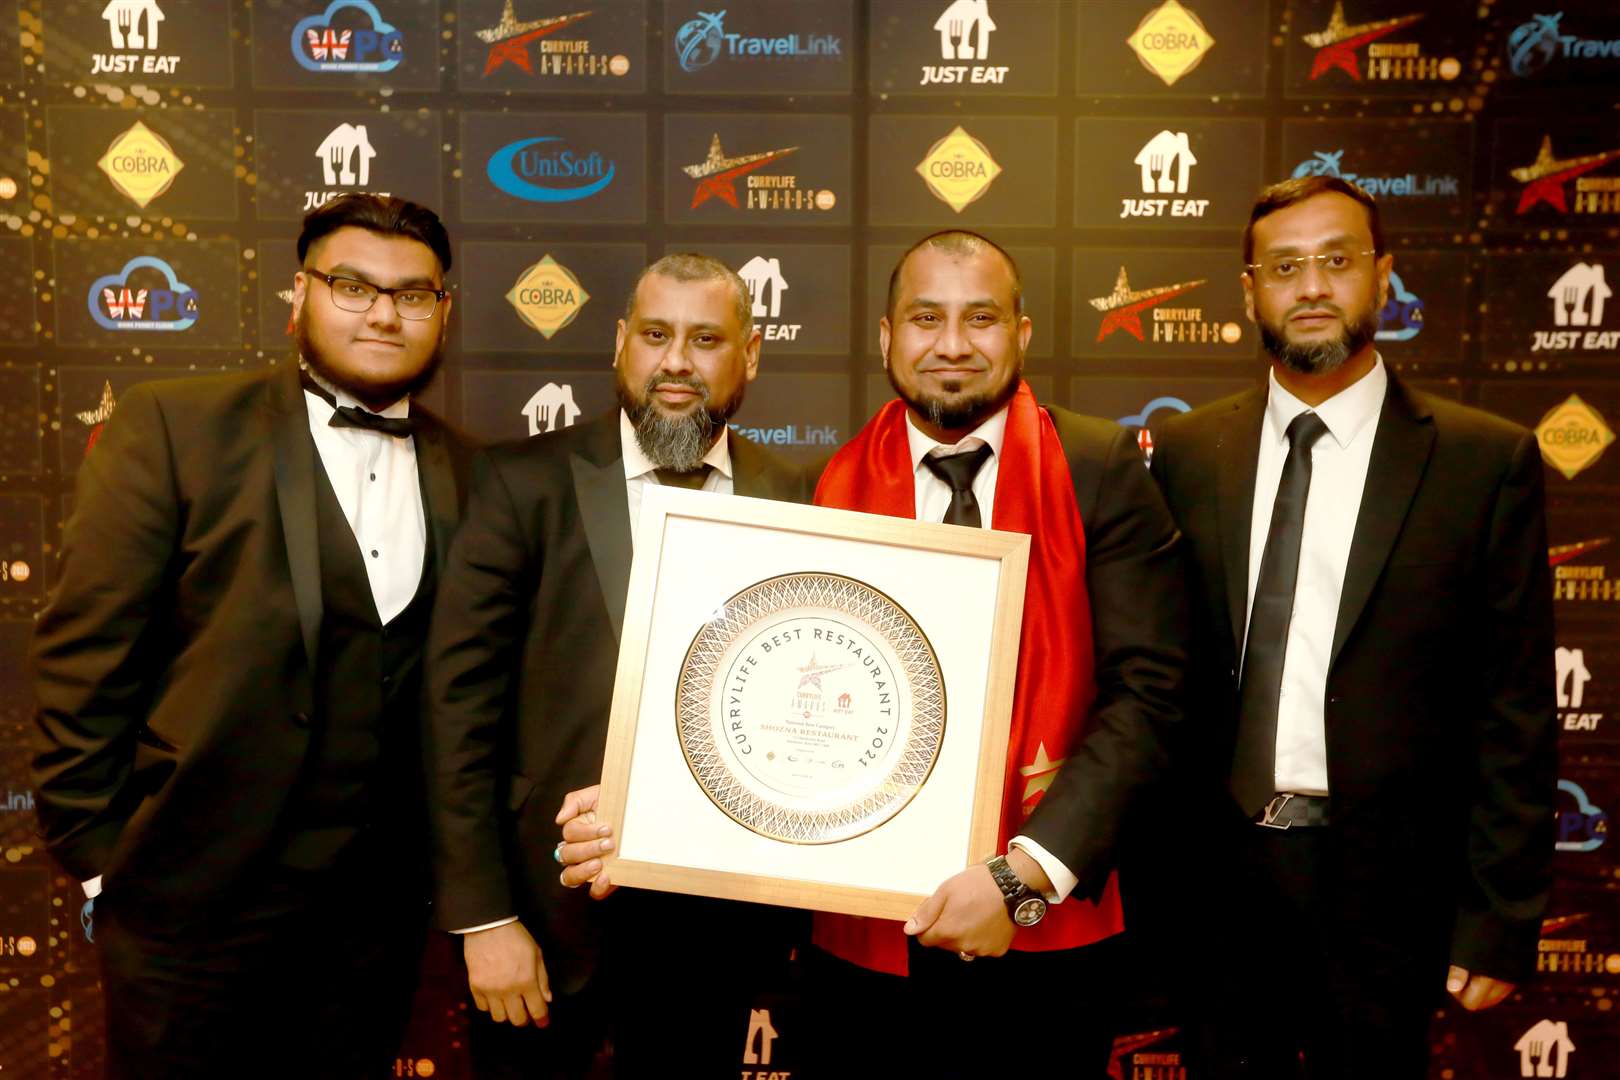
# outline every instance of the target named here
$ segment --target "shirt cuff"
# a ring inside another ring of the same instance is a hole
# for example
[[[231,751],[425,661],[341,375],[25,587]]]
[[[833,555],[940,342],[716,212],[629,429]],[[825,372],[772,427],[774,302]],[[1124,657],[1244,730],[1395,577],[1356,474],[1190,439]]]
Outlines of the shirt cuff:
[[[459,935],[482,931],[495,928],[519,921],[518,916],[514,915],[498,920],[475,926],[451,930],[450,933]]]
[[[98,875],[80,884],[85,894],[88,899],[93,899],[99,896],[102,890],[102,876]]]
[[[1020,835],[1010,840],[1009,847],[1021,850],[1036,862],[1052,883],[1053,889],[1046,894],[1047,901],[1052,904],[1063,902],[1078,884],[1078,880],[1061,861],[1057,859],[1038,843],[1026,836]]]

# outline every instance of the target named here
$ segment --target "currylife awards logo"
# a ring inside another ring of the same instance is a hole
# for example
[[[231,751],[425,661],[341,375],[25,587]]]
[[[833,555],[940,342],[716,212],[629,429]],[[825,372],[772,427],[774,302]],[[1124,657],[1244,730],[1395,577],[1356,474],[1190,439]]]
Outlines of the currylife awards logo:
[[[514,0],[506,0],[497,25],[476,30],[476,37],[489,46],[483,70],[485,77],[508,63],[535,77],[561,78],[604,75],[623,76],[630,71],[630,58],[621,54],[607,55],[593,51],[589,38],[552,36],[591,16],[589,10],[519,21],[515,13]]]
[[[1544,461],[1567,479],[1571,479],[1597,462],[1607,448],[1616,438],[1603,416],[1574,393],[1569,398],[1549,410],[1535,428]]]
[[[344,192],[366,187],[370,184],[371,162],[378,154],[370,142],[365,124],[355,125],[344,121],[327,134],[313,153],[320,163],[324,189],[304,191],[303,211],[309,212]]]
[[[1327,27],[1303,34],[1303,42],[1316,50],[1309,77],[1312,82],[1336,70],[1353,80],[1422,82],[1455,80],[1463,69],[1458,58],[1427,56],[1418,42],[1387,42],[1380,40],[1420,22],[1425,17],[1421,12],[1353,24],[1346,21],[1343,2],[1335,2]],[[1367,48],[1365,70],[1361,65],[1359,51],[1363,45]]]
[[[1566,14],[1562,11],[1551,14],[1534,14],[1531,19],[1515,28],[1509,36],[1507,47],[1510,70],[1516,77],[1530,77],[1555,64],[1566,63],[1585,65],[1620,59],[1620,38],[1607,40],[1587,38],[1575,33],[1565,33],[1563,23]]]
[[[114,138],[98,165],[119,191],[143,208],[170,188],[184,164],[165,139],[145,126],[140,120]]]
[[[1202,307],[1162,307],[1167,301],[1190,292],[1206,284],[1207,278],[1132,290],[1126,268],[1121,266],[1115,287],[1109,295],[1088,299],[1091,306],[1103,314],[1095,341],[1100,343],[1120,329],[1145,344],[1149,336],[1142,323],[1142,314],[1151,310],[1151,339],[1154,343],[1237,344],[1244,334],[1239,323],[1206,319]]]
[[[108,24],[111,52],[92,54],[91,74],[176,74],[181,57],[176,55],[159,52],[160,26],[166,17],[156,0],[110,0],[100,16]]]
[[[1599,537],[1549,547],[1548,562],[1553,572],[1555,601],[1563,603],[1592,601],[1607,602],[1620,601],[1620,580],[1607,578],[1607,564],[1570,565],[1575,561],[1609,545],[1613,539],[1609,537]]]
[[[682,166],[682,172],[696,181],[690,206],[694,209],[715,198],[733,208],[751,211],[769,211],[810,212],[831,210],[836,204],[836,194],[830,189],[808,189],[800,186],[796,175],[759,172],[765,168],[798,151],[799,147],[795,146],[729,156],[724,151],[719,134],[714,133],[705,161]],[[745,183],[745,197],[739,197],[736,186],[739,179]]]
[[[118,273],[102,276],[91,284],[86,298],[90,317],[103,329],[122,332],[135,331],[182,332],[196,324],[199,313],[199,299],[197,291],[180,281],[172,267],[164,260],[151,256],[141,256],[130,260]],[[151,273],[137,274],[141,271],[156,272],[157,279]]]
[[[953,0],[932,24],[939,37],[941,65],[923,65],[919,86],[945,84],[1003,84],[1009,69],[1009,65],[993,65],[986,62],[990,56],[990,35],[997,29],[990,13],[989,0]]]
[[[1127,39],[1127,43],[1144,67],[1157,76],[1167,85],[1171,85],[1199,66],[1204,57],[1215,44],[1215,40],[1195,13],[1174,0],[1167,2],[1150,11]]]
[[[527,201],[543,203],[565,203],[591,198],[613,183],[616,173],[616,162],[599,151],[582,152],[572,148],[559,136],[540,136],[516,141],[503,146],[492,155],[486,166],[486,174],[495,187],[505,193]]]
[[[1292,172],[1292,177],[1320,176],[1339,177],[1357,184],[1376,198],[1459,198],[1461,179],[1455,175],[1410,172],[1398,175],[1363,174],[1345,171],[1342,166],[1343,150],[1314,151],[1311,157],[1298,164]]]
[[[736,271],[750,291],[752,316],[761,327],[763,341],[796,341],[801,324],[780,321],[783,299],[790,287],[782,272],[780,259],[776,257],[755,256]]]
[[[1604,330],[1606,302],[1613,294],[1607,283],[1603,264],[1580,261],[1568,268],[1547,289],[1546,296],[1552,303],[1553,329],[1532,330],[1531,352],[1587,352],[1612,350],[1620,346],[1620,330]]]
[[[1003,170],[984,143],[970,134],[962,126],[957,126],[950,133],[933,144],[916,168],[931,193],[958,213],[983,196]]]
[[[683,71],[695,72],[709,67],[718,61],[755,60],[789,60],[798,61],[841,60],[843,55],[843,40],[832,33],[799,34],[795,32],[771,36],[728,32],[724,24],[727,12],[723,9],[715,12],[700,12],[676,31],[674,42],[677,61]]]
[[[590,297],[575,275],[548,253],[538,262],[523,271],[505,297],[521,319],[548,340],[573,322]]]
[[[1167,129],[1159,132],[1143,146],[1134,159],[1141,172],[1141,189],[1144,196],[1171,194],[1182,195],[1188,193],[1191,168],[1198,163],[1185,132],[1173,132]],[[1209,199],[1183,198],[1136,198],[1126,197],[1122,199],[1121,219],[1136,217],[1202,217],[1209,204]]]
[[[376,6],[368,0],[333,0],[322,13],[302,18],[293,28],[290,44],[294,59],[306,70],[323,73],[379,73],[393,70],[404,59],[405,47],[403,34],[386,21]]]
[[[1563,159],[1554,155],[1551,135],[1545,135],[1542,140],[1536,159],[1529,165],[1511,169],[1510,176],[1525,186],[1519,197],[1516,213],[1522,215],[1542,202],[1563,214],[1570,211],[1565,184],[1573,179],[1575,193],[1574,212],[1589,214],[1620,214],[1620,176],[1593,177],[1585,175],[1620,158],[1620,148]]]

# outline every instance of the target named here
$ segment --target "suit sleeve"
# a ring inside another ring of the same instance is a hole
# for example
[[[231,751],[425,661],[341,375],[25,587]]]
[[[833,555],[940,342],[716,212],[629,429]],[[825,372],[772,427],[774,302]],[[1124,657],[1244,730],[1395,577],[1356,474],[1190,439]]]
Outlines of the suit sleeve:
[[[428,696],[424,742],[439,926],[457,931],[500,921],[516,913],[506,863],[502,803],[507,788],[504,774],[511,756],[510,713],[527,621],[530,570],[539,560],[525,539],[506,480],[489,456],[481,454],[474,460],[472,485],[464,518],[449,552],[437,594],[426,656]]]
[[[1467,868],[1453,936],[1452,961],[1468,970],[1515,982],[1525,981],[1534,971],[1540,928],[1552,882],[1557,754],[1554,617],[1544,510],[1543,467],[1534,435],[1522,437],[1497,497],[1489,536],[1485,570],[1488,601],[1479,668],[1486,682],[1475,728],[1478,767],[1469,812]]]
[[[1103,455],[1096,498],[1081,502],[1086,541],[1087,581],[1095,645],[1097,695],[1083,743],[1074,750],[1022,831],[1058,859],[1077,877],[1076,896],[1099,896],[1115,863],[1119,835],[1130,804],[1166,767],[1169,734],[1181,718],[1187,630],[1186,599],[1180,536],[1134,442],[1125,430],[1116,430]]]
[[[32,650],[37,705],[32,774],[44,840],[62,865],[81,880],[99,876],[140,796],[131,783],[135,739],[146,714],[156,670],[170,658],[154,655],[164,618],[164,593],[179,534],[180,510],[167,427],[158,401],[147,386],[128,390],[78,474],[75,511],[65,530],[57,586],[36,627]]]

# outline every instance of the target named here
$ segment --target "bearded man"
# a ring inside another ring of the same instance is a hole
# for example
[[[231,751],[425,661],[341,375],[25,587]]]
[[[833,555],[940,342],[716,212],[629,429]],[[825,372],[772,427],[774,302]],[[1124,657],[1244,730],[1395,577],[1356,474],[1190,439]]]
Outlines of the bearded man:
[[[748,1028],[750,996],[788,960],[799,916],[787,911],[633,889],[598,904],[561,882],[555,815],[568,793],[597,784],[601,771],[632,555],[632,528],[647,486],[669,484],[728,494],[806,501],[807,478],[726,427],[758,370],[761,333],[753,324],[750,290],[730,268],[707,256],[675,253],[645,268],[617,325],[615,369],[620,408],[592,421],[486,452],[477,460],[465,524],[450,554],[430,636],[428,754],[439,926],[462,935],[475,1013],[471,1044],[479,1077],[576,1076],[586,1072],[606,1041],[612,1043],[615,1075],[665,1075],[676,1050],[688,1071],[730,1072]]]
[[[360,194],[336,198],[304,218],[293,295],[299,361],[265,372],[159,382],[131,388],[81,469],[56,588],[39,622],[34,647],[39,734],[33,766],[41,823],[52,854],[85,884],[107,1000],[109,1077],[182,1078],[268,1075],[270,1064],[243,1057],[273,1038],[274,1060],[316,1077],[391,1076],[427,928],[427,852],[418,742],[422,650],[439,570],[461,512],[468,454],[445,427],[411,400],[436,371],[452,302],[443,281],[452,260],[448,235],[433,211],[402,199]]]
[[[1211,1075],[1238,1077],[1421,1077],[1426,1074],[1428,1022],[1448,991],[1467,1010],[1494,1006],[1532,973],[1551,877],[1556,769],[1553,611],[1543,504],[1543,468],[1535,434],[1501,419],[1406,387],[1385,365],[1372,344],[1394,257],[1385,251],[1376,202],[1361,188],[1336,177],[1282,181],[1260,193],[1245,233],[1243,290],[1270,360],[1268,384],[1172,419],[1158,433],[1152,467],[1192,553],[1194,649],[1189,701],[1196,704],[1179,779],[1162,802],[1165,841],[1185,841],[1172,864],[1181,881],[1219,882],[1177,913],[1188,934],[1176,964],[1194,975],[1188,1013]]]

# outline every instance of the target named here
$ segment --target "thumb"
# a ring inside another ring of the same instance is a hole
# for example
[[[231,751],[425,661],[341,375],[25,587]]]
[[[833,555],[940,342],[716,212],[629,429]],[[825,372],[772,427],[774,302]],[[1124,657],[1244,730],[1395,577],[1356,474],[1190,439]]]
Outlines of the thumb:
[[[922,933],[931,927],[941,914],[944,904],[942,892],[937,891],[923,902],[903,926],[904,931],[908,936]]]
[[[1448,973],[1446,987],[1449,992],[1455,994],[1461,993],[1467,984],[1469,977],[1469,971],[1457,965],[1450,965]]]

